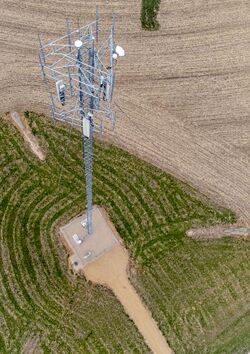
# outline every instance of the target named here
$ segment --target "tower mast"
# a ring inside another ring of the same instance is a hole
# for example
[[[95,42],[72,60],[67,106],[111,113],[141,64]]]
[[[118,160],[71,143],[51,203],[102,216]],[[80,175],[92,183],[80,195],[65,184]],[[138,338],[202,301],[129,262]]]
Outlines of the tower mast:
[[[67,21],[66,26],[67,31],[66,35],[44,45],[39,34],[39,59],[43,76],[51,101],[51,109],[53,118],[58,121],[80,128],[82,133],[84,168],[86,192],[86,208],[87,212],[86,227],[87,232],[90,236],[93,232],[92,211],[92,182],[93,160],[93,139],[94,131],[103,135],[105,123],[108,123],[113,128],[115,124],[115,118],[111,108],[114,85],[114,62],[120,56],[124,56],[125,52],[120,46],[114,46],[114,16],[113,18],[110,32],[108,38],[101,38],[99,28],[99,14],[97,6],[96,13],[96,20],[83,27],[78,26],[76,30],[70,31],[69,21]]]

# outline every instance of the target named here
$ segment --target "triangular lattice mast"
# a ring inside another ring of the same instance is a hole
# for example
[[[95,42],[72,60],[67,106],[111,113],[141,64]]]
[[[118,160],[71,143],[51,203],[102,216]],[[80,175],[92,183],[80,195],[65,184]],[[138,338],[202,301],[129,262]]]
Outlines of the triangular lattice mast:
[[[103,133],[106,122],[109,122],[113,128],[115,124],[115,118],[111,108],[114,85],[114,78],[113,67],[117,56],[114,45],[114,18],[113,18],[110,32],[107,37],[100,41],[101,37],[99,31],[99,15],[97,9],[95,21],[83,27],[79,27],[73,31],[70,30],[69,21],[67,21],[67,34],[47,44],[42,44],[40,35],[38,36],[40,49],[39,56],[43,77],[47,87],[51,101],[51,112],[54,119],[81,128],[83,139],[83,151],[86,186],[86,199],[87,217],[86,226],[88,234],[92,234],[92,172],[93,150],[93,132]]]

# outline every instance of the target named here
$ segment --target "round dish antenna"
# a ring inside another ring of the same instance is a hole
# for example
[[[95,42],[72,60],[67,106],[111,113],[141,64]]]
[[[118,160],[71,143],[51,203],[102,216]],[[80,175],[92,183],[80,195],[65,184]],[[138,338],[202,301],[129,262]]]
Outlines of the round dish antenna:
[[[81,48],[83,44],[84,43],[80,40],[76,40],[74,43],[75,47],[77,48]]]
[[[118,55],[122,57],[125,56],[125,51],[122,47],[117,45],[115,51]]]

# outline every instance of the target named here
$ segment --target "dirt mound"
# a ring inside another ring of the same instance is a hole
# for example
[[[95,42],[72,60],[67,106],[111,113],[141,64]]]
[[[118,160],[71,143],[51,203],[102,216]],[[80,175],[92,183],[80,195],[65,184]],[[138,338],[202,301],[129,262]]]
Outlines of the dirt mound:
[[[217,226],[199,228],[193,229],[189,229],[186,233],[187,236],[197,240],[207,240],[220,239],[225,237],[229,237],[240,238],[247,240],[250,239],[250,233],[249,229],[245,227],[241,227],[237,225],[215,225]]]
[[[23,114],[13,111],[11,113],[6,115],[6,118],[13,123],[21,134],[25,141],[28,145],[33,153],[41,160],[45,160],[46,156],[45,152],[39,144],[39,142],[35,136],[33,134]]]

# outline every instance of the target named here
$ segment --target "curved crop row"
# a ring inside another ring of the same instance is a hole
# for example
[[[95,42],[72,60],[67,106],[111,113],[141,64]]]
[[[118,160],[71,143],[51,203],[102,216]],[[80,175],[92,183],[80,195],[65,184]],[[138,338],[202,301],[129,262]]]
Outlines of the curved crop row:
[[[4,121],[0,121],[2,183],[0,187],[0,242],[1,246],[0,269],[0,309],[4,319],[0,324],[0,352],[19,353],[25,345],[33,342],[46,353],[140,353],[148,351],[141,337],[132,323],[123,312],[121,307],[110,291],[87,282],[82,278],[73,278],[67,268],[66,251],[58,239],[58,226],[84,210],[85,201],[84,179],[80,133],[62,126],[53,126],[44,118],[32,113],[25,113],[31,126],[35,122],[37,129],[37,136],[48,151],[47,159],[42,163],[31,154],[14,128]],[[248,244],[241,241],[224,240],[212,242],[195,242],[185,237],[185,230],[192,225],[201,225],[222,222],[234,222],[234,216],[230,211],[214,207],[203,197],[197,195],[192,189],[160,170],[118,148],[96,141],[94,148],[94,186],[93,195],[94,203],[105,207],[132,256],[137,273],[132,275],[132,280],[176,353],[213,353],[225,343],[229,353],[235,342],[240,353],[250,344],[244,335],[250,327],[244,318],[248,318],[249,303],[247,295],[250,289],[248,276],[250,268]],[[235,322],[242,331],[242,345],[229,339],[223,329],[232,327]]]

